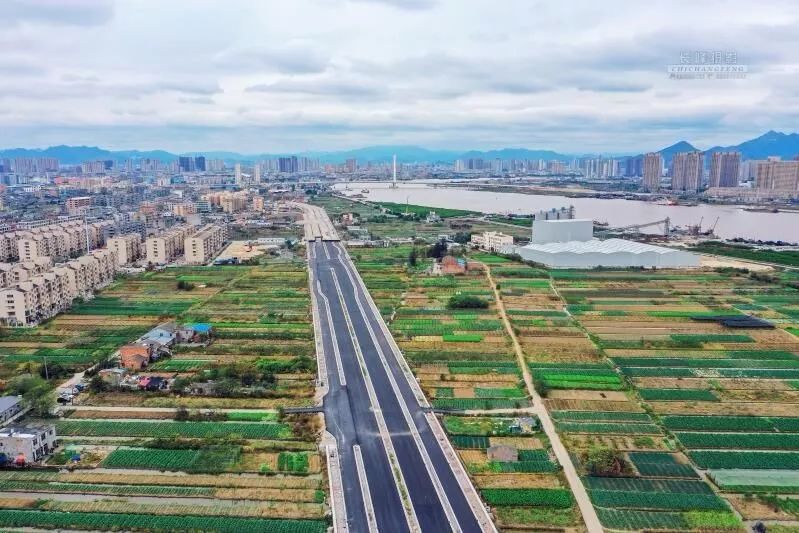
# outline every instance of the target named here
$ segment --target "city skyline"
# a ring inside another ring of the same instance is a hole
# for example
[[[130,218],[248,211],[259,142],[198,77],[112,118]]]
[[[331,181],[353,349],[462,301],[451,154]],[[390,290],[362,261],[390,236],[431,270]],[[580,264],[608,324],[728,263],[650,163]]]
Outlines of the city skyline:
[[[8,4],[0,64],[5,86],[0,90],[1,146],[45,146],[59,143],[168,149],[177,152],[200,149],[243,151],[331,150],[379,144],[417,144],[437,149],[467,147],[538,146],[569,153],[593,153],[625,150],[641,153],[683,138],[702,145],[727,144],[769,129],[790,130],[797,119],[793,24],[799,16],[799,7],[788,2],[769,1],[753,13],[743,2],[691,4],[691,15],[704,21],[701,30],[674,22],[690,4],[655,2],[644,6],[620,2],[613,5],[534,6],[522,1],[498,5],[428,0],[322,0],[288,3],[234,2],[223,9],[211,2],[155,4],[105,0],[60,3],[42,0]],[[669,80],[666,66],[680,62],[682,52],[699,50],[731,52],[750,70],[744,80]]]

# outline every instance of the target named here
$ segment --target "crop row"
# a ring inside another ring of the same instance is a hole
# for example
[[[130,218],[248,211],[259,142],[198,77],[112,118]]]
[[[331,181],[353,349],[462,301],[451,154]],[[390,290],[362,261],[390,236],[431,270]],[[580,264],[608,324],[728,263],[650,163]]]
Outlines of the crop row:
[[[508,505],[515,506],[543,506],[567,508],[572,506],[573,502],[571,492],[566,489],[482,489],[482,495],[488,504],[502,506]]]
[[[713,494],[712,490],[705,482],[697,480],[651,479],[624,477],[589,477],[583,478],[587,489],[594,490],[660,493]]]
[[[704,389],[638,389],[642,399],[649,401],[719,401],[719,399],[712,391]]]
[[[710,531],[741,530],[741,521],[731,512],[710,511],[666,512],[657,512],[600,508],[597,511],[600,521],[606,528],[615,530],[652,531],[657,530],[680,531],[688,531],[697,529]]]
[[[671,430],[718,431],[738,431],[769,432],[773,431],[788,432],[799,432],[799,417],[769,417],[747,416],[713,416],[691,415],[674,415],[662,417],[664,425]]]
[[[629,452],[627,456],[642,476],[646,476],[668,478],[696,478],[699,476],[690,465],[677,462],[675,458],[671,453],[661,452]]]
[[[742,451],[710,451],[702,450],[689,452],[690,457],[700,468],[711,469],[761,469],[765,470],[780,469],[799,469],[799,452],[764,452]]]
[[[515,409],[517,409],[529,406],[529,400],[525,398],[507,399],[457,398],[459,399],[447,398],[433,399],[434,407],[440,409],[467,410]]]
[[[589,494],[595,505],[602,507],[660,510],[727,510],[727,505],[717,495],[711,494],[651,492],[590,490]]]
[[[651,435],[657,435],[661,433],[660,429],[657,425],[646,423],[598,423],[589,422],[585,423],[579,422],[557,422],[556,425],[559,431],[573,433],[597,433],[608,434]]]
[[[728,378],[771,379],[799,379],[799,369],[755,368],[698,368],[694,369],[683,367],[638,367],[622,366],[621,369],[624,374],[630,377],[705,377]]]
[[[135,468],[195,472],[221,472],[233,465],[238,459],[241,453],[240,448],[229,446],[219,446],[200,449],[162,449],[140,448],[118,448],[106,457],[101,466],[108,468]]]
[[[631,412],[615,411],[554,411],[552,414],[553,418],[559,421],[588,422],[636,422],[643,423],[652,422],[652,418],[648,414]]]
[[[273,423],[201,422],[162,422],[70,420],[57,422],[57,430],[60,435],[81,436],[124,436],[147,437],[153,438],[175,436],[196,438],[225,437],[236,434],[249,439],[283,439],[292,437],[291,431],[288,425]]]
[[[312,520],[266,519],[227,517],[114,513],[65,512],[51,511],[0,509],[0,524],[7,527],[31,527],[51,529],[163,531],[206,531],[238,533],[253,533],[267,531],[271,533],[324,533],[328,526],[324,521]]]
[[[684,447],[691,449],[741,449],[748,450],[752,449],[771,450],[799,450],[799,434],[765,433],[732,433],[698,432],[694,433],[686,432],[679,432],[675,434]]]

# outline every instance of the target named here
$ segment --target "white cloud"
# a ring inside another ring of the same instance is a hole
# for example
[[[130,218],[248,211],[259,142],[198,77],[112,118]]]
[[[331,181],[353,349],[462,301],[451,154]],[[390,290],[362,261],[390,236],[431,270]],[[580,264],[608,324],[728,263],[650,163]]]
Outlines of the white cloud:
[[[106,23],[112,18],[114,11],[114,0],[4,0],[2,8],[2,19],[4,24],[11,26],[26,23],[32,24],[41,23],[52,25],[92,26]]]
[[[260,151],[342,148],[386,142],[460,148],[523,146],[576,152],[593,151],[633,152],[666,145],[683,138],[701,145],[730,144],[770,129],[794,130],[799,111],[799,35],[794,31],[799,17],[799,5],[789,0],[763,0],[754,11],[746,0],[653,0],[644,4],[621,0],[561,2],[448,0],[238,0],[233,6],[210,0],[142,2],[135,0],[12,0],[3,4],[5,31],[0,36],[0,107],[3,111],[0,146],[41,143],[129,144],[178,150],[229,149]],[[681,50],[734,50],[751,69],[748,79],[735,81],[674,81],[667,78],[666,65],[678,62]]]
[[[433,8],[438,3],[437,0],[349,0],[356,3],[365,3],[382,4],[400,9],[411,10],[420,10]]]
[[[222,51],[213,58],[213,62],[219,69],[246,72],[275,72],[301,74],[323,72],[329,63],[331,59],[319,50],[303,42],[296,42],[277,46],[263,46],[263,45],[232,48]]]

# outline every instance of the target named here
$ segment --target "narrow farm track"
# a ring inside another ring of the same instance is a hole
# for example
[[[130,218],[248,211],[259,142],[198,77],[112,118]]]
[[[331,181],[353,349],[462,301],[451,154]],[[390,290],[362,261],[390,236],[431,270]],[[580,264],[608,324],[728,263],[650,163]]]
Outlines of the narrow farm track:
[[[597,513],[579,476],[569,454],[556,431],[554,424],[540,396],[534,387],[532,375],[527,364],[524,353],[507,315],[500,292],[492,276],[490,265],[482,263],[484,267],[488,280],[493,291],[497,308],[508,334],[512,340],[514,349],[528,392],[533,400],[533,412],[539,417],[543,429],[550,441],[554,452],[563,469],[566,478],[580,510],[587,529],[590,533],[602,532],[603,528],[599,520]]]

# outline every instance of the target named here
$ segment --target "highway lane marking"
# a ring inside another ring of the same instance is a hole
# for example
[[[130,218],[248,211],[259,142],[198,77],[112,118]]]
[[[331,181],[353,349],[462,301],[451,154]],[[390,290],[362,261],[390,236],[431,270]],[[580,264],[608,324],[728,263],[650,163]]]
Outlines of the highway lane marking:
[[[373,503],[366,473],[364,463],[360,446],[356,444],[352,446],[359,480],[368,524],[369,532],[379,532],[376,522],[374,511]]]
[[[320,296],[323,301],[328,322],[328,327],[333,345],[334,357],[336,364],[338,376],[341,387],[346,387],[346,377],[343,368],[343,363],[341,359],[341,355],[334,326],[328,298],[324,294],[321,287],[321,283],[317,278],[316,285]]]
[[[310,293],[312,308],[312,316],[314,329],[315,345],[317,365],[317,384],[321,390],[322,399],[329,391],[328,380],[328,375],[325,352],[323,344],[321,323],[318,306],[318,302],[314,288],[314,270],[310,265],[312,261],[310,258],[313,254],[313,262],[315,262],[315,246],[309,245],[307,249],[308,259],[309,265],[308,269]]]
[[[463,464],[458,457],[437,418],[431,413],[427,413],[426,418],[432,432],[437,441],[441,444],[442,451],[471,508],[483,530],[496,533],[497,529],[490,516],[487,509],[466,472]],[[430,407],[406,360],[403,356],[380,312],[370,295],[360,275],[355,275],[359,287],[370,307],[372,312],[391,348],[394,356],[412,390],[422,407]],[[338,256],[341,257],[342,249],[347,261],[343,263],[352,281],[354,275],[350,274],[351,269],[357,274],[354,264],[343,246],[333,244],[338,251]]]
[[[408,489],[401,469],[398,464],[397,455],[393,445],[387,425],[381,411],[375,390],[367,369],[364,357],[351,320],[335,270],[330,267],[332,277],[334,282],[348,330],[368,393],[372,410],[380,430],[384,450],[390,463],[395,485],[400,493],[408,525],[411,531],[416,532],[421,531],[413,503],[407,495]]]
[[[359,295],[351,272],[344,266],[351,283],[356,303],[365,323],[372,342],[379,356],[383,368],[389,380],[392,390],[403,413],[403,416],[413,438],[415,444],[423,461],[426,470],[435,488],[438,497],[453,531],[462,532],[460,525],[431,460],[406,403],[387,361],[381,345],[378,341],[373,328],[367,316]]]

